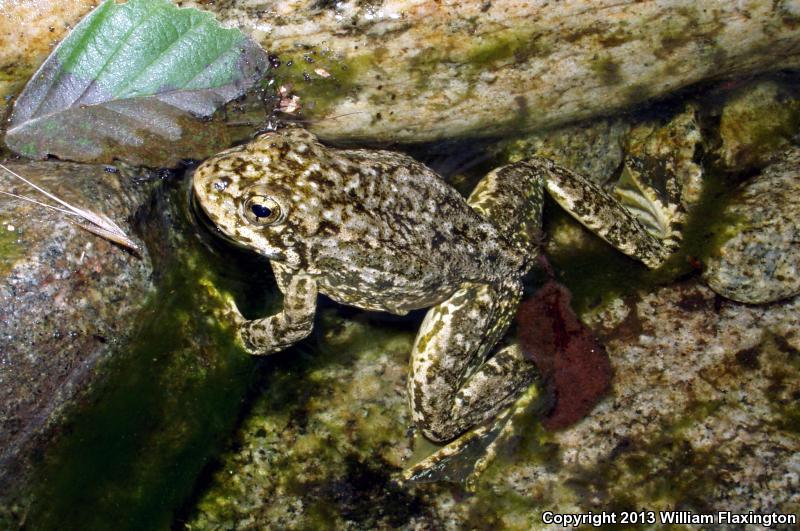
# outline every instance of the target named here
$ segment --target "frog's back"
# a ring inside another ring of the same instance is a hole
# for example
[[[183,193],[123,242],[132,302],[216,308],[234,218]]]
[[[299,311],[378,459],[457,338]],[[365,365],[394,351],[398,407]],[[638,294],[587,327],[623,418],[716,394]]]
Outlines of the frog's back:
[[[311,262],[321,275],[321,289],[334,299],[361,307],[399,312],[429,306],[444,299],[465,281],[493,281],[517,267],[515,255],[494,226],[469,207],[463,197],[430,169],[407,156],[389,151],[329,150],[326,164],[331,182],[319,185],[335,187],[343,193],[331,196],[321,215],[327,223],[321,223]]]

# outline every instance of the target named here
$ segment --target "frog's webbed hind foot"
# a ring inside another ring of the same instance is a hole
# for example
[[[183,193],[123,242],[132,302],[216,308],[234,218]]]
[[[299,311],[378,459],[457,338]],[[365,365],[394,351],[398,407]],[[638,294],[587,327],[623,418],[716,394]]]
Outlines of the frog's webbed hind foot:
[[[492,420],[474,428],[403,471],[403,481],[422,483],[445,481],[463,483],[468,491],[474,492],[480,476],[495,459],[500,451],[516,433],[516,426],[527,424],[519,421],[524,417],[536,415],[536,410],[542,409],[543,402],[540,398],[538,386],[532,385],[512,405]]]

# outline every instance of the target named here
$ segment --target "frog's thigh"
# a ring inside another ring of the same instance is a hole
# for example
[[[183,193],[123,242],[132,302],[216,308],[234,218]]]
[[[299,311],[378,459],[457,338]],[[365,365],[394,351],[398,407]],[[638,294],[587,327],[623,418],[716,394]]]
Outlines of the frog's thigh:
[[[498,168],[487,174],[476,186],[467,201],[470,206],[500,229],[501,234],[510,235],[520,250],[536,253],[536,241],[540,232],[543,203],[544,183],[540,175],[532,171],[528,165],[521,163],[515,163]]]
[[[283,308],[279,313],[260,319],[245,322],[241,327],[240,334],[244,345],[251,354],[262,355],[273,353],[288,347],[304,338],[312,331],[316,307],[318,289],[316,280],[309,275],[296,274],[279,283],[284,295]]]
[[[412,350],[409,394],[412,416],[427,437],[438,442],[451,439],[471,427],[492,417],[512,403],[522,390],[533,382],[534,366],[522,356],[520,350],[513,346],[502,348],[486,361],[498,341],[505,333],[515,313],[520,298],[521,286],[515,281],[500,287],[478,284],[465,284],[449,299],[430,309],[423,322]]]

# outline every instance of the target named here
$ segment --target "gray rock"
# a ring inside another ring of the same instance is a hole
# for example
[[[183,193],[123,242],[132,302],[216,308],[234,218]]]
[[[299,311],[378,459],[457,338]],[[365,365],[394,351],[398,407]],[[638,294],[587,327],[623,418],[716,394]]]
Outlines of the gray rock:
[[[758,176],[744,184],[724,212],[723,225],[718,229],[724,240],[717,251],[713,253],[706,265],[704,277],[714,291],[734,300],[750,303],[766,303],[790,297],[800,292],[800,227],[797,220],[800,215],[800,149],[793,149],[783,154],[779,161],[768,167]]]
[[[403,392],[411,333],[360,318],[343,321],[330,314],[322,321],[319,348],[305,363],[275,372],[199,501],[189,525],[198,529],[251,529],[275,526],[298,529],[328,526],[355,529],[382,527],[415,529],[492,527],[514,529],[541,528],[544,509],[576,513],[614,508],[658,510],[796,512],[800,502],[797,417],[794,396],[800,389],[797,359],[799,348],[796,319],[800,298],[765,307],[753,307],[719,299],[712,291],[693,280],[616,301],[595,316],[592,326],[605,343],[615,372],[612,390],[583,421],[560,432],[545,433],[533,418],[518,427],[519,437],[481,477],[476,495],[465,497],[458,487],[443,484],[402,486],[393,481],[401,468],[430,450],[408,436],[409,419]]]
[[[745,3],[678,0],[655,2],[603,0],[586,9],[584,2],[521,2],[516,0],[441,2],[429,0],[355,1],[184,1],[179,4],[212,10],[225,25],[238,26],[283,61],[275,73],[276,85],[291,85],[314,129],[323,139],[414,142],[465,136],[494,136],[522,130],[532,131],[608,114],[702,81],[798,67],[797,5],[789,0],[749,0]],[[70,0],[62,2],[16,2],[3,6],[9,15],[0,19],[0,32],[15,36],[15,45],[0,48],[0,66],[7,75],[0,82],[0,96],[14,96],[67,26],[74,24],[93,2]],[[264,121],[263,106],[257,102],[250,116],[256,126]],[[244,119],[230,112],[231,121],[241,124]]]
[[[101,375],[103,363],[124,347],[136,323],[134,316],[151,290],[151,262],[146,250],[137,256],[69,222],[66,216],[27,202],[2,196],[0,200],[0,373],[0,491],[10,481],[18,483],[33,450],[46,443],[67,407],[85,394]],[[105,172],[102,167],[52,162],[7,162],[7,166],[72,204],[108,215],[130,233],[132,216],[147,195],[147,187],[132,185],[118,174]],[[54,203],[16,180],[0,171],[0,190]]]
[[[721,110],[719,128],[720,144],[716,152],[724,168],[730,171],[738,171],[762,167],[773,157],[791,145],[800,125],[800,89],[796,83],[783,82],[769,79],[755,81],[737,89],[729,95]]]

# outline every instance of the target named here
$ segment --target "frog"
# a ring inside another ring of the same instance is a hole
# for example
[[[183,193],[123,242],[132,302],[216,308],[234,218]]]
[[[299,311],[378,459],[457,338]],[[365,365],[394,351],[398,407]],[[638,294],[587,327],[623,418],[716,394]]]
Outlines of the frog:
[[[193,173],[194,201],[223,236],[267,258],[284,299],[282,309],[273,315],[247,320],[232,303],[228,318],[234,321],[242,347],[253,355],[269,355],[286,349],[311,334],[320,293],[341,304],[399,315],[428,308],[411,349],[406,391],[412,420],[426,439],[446,446],[435,456],[404,471],[405,479],[425,479],[438,464],[472,440],[467,433],[499,433],[485,428],[498,418],[506,418],[538,380],[536,368],[514,339],[506,337],[523,293],[523,280],[537,261],[545,194],[611,246],[655,269],[674,249],[594,182],[545,158],[533,157],[496,168],[482,178],[466,198],[430,168],[404,153],[389,150],[328,147],[303,127],[289,127],[267,132],[205,160]]]

